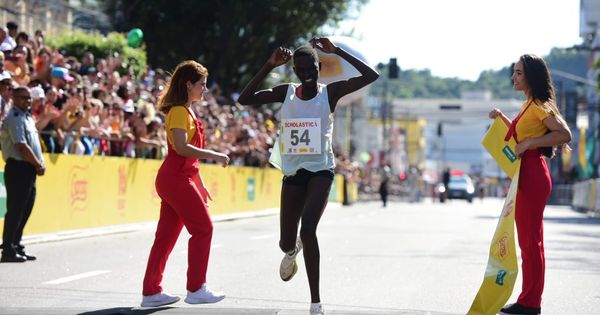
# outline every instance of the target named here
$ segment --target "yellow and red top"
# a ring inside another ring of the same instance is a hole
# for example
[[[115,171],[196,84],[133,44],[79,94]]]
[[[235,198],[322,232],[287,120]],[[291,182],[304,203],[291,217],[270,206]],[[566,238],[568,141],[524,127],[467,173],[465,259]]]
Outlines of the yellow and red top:
[[[172,128],[181,129],[186,130],[187,134],[187,143],[191,143],[193,139],[194,135],[196,131],[196,125],[194,119],[185,106],[173,106],[169,111],[166,117],[166,123],[165,121],[167,135],[169,144],[174,145],[173,142]]]
[[[548,128],[543,124],[543,120],[554,114],[549,105],[538,100],[526,100],[521,107],[520,119],[516,125],[517,142],[521,142],[529,138],[533,138],[542,136],[547,132]],[[531,106],[527,106],[531,103]]]

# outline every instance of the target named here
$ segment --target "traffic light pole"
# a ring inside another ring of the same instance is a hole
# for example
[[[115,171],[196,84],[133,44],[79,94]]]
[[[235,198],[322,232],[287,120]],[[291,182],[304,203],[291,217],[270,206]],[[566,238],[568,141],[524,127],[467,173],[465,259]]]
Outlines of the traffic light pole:
[[[388,75],[384,77],[383,88],[383,98],[381,105],[382,135],[382,149],[381,147],[382,157],[381,161],[390,164],[391,150],[390,138],[393,125],[393,110],[392,105],[388,100],[388,89],[389,79],[398,79],[399,69],[396,58],[390,58],[388,65]],[[380,65],[382,69],[385,66],[381,63]]]
[[[388,146],[387,128],[386,124],[387,119],[388,103],[387,99],[388,89],[388,78],[384,76],[383,89],[383,98],[381,104],[381,110],[380,108],[381,113],[382,133],[382,142],[381,155],[382,153],[381,160],[383,165],[389,157]]]

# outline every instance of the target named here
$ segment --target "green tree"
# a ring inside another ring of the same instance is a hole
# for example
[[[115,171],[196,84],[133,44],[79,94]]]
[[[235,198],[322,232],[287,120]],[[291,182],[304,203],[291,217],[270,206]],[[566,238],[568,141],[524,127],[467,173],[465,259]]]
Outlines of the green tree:
[[[241,90],[246,82],[259,70],[275,48],[281,45],[292,48],[304,43],[324,25],[334,25],[347,17],[349,12],[363,5],[368,0],[282,0],[278,1],[262,0],[247,1],[235,0],[172,0],[168,1],[158,0],[108,0],[106,4],[107,13],[111,16],[115,27],[118,31],[126,32],[132,28],[139,27],[144,31],[144,39],[150,64],[170,70],[182,60],[193,59],[202,63],[209,69],[210,79],[220,84],[225,93]]]
[[[514,91],[511,79],[511,66],[508,65],[499,70],[486,70],[481,72],[479,78],[475,81],[464,80],[456,78],[442,78],[433,76],[429,70],[400,70],[398,79],[388,81],[388,92],[391,98],[461,98],[461,92],[475,90],[488,90],[492,92],[494,99],[521,99],[523,93]],[[548,56],[543,56],[551,70],[558,70],[582,77],[586,76],[589,53],[569,48],[553,48]],[[387,76],[387,66],[380,68],[382,79],[376,81],[370,91],[371,95],[382,95],[384,82]],[[564,91],[578,88],[576,82],[554,75],[553,77],[555,84],[560,81]]]
[[[139,75],[146,70],[146,53],[143,48],[133,48],[128,46],[127,41],[124,35],[120,33],[110,33],[105,36],[98,33],[85,33],[81,31],[76,31],[72,32],[67,32],[56,35],[50,35],[47,39],[47,43],[49,47],[60,49],[66,56],[74,56],[80,60],[85,52],[91,52],[97,58],[104,58],[115,53],[119,53],[123,61],[123,66],[120,70],[125,73],[128,67],[132,67],[135,75]]]

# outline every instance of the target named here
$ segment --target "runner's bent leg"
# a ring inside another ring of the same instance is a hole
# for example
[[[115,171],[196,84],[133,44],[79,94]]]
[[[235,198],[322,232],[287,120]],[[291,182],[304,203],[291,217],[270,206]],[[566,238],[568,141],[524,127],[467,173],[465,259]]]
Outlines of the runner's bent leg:
[[[306,188],[303,186],[284,183],[282,187],[280,214],[280,238],[279,245],[282,251],[286,253],[294,250],[296,243],[298,227],[299,222],[306,199]]]

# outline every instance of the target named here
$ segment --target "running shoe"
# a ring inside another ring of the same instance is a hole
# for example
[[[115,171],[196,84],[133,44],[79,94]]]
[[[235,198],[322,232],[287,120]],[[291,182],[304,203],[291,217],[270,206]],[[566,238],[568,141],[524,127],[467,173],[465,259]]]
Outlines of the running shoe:
[[[178,302],[180,299],[180,297],[168,294],[168,293],[161,292],[156,294],[145,296],[144,295],[141,303],[141,307],[154,307],[172,304]]]
[[[324,309],[321,303],[311,303],[310,311],[310,315],[323,315],[325,314]]]
[[[280,276],[283,281],[287,281],[291,280],[296,273],[298,268],[296,261],[296,257],[298,253],[302,250],[302,243],[300,238],[297,238],[296,247],[292,253],[285,253],[280,265]]]
[[[207,288],[205,283],[201,288],[194,292],[188,291],[187,296],[185,302],[189,304],[205,304],[216,303],[222,300],[226,297],[224,293],[218,292],[214,292]]]

